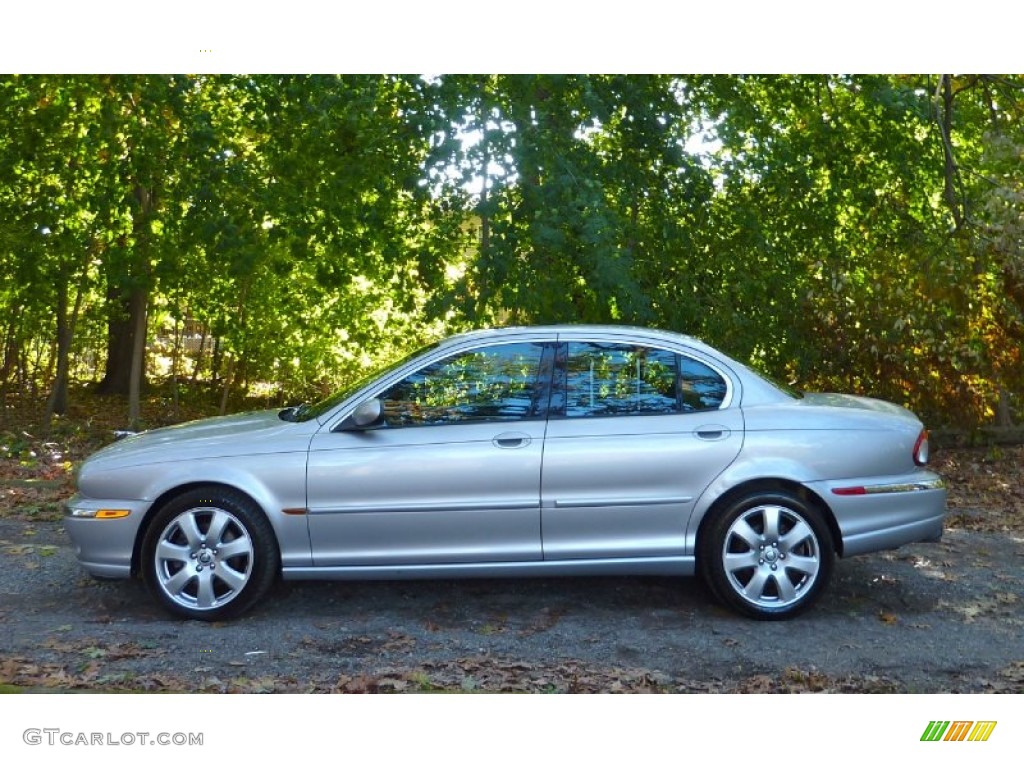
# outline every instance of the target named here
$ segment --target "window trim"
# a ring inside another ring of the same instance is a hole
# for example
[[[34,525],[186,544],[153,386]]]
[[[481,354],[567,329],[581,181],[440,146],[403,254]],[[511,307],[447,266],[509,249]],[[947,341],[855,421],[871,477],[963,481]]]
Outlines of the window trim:
[[[568,341],[599,341],[637,344],[654,347],[689,357],[707,365],[722,376],[726,382],[727,393],[718,410],[724,410],[738,403],[743,391],[742,378],[723,363],[681,340],[668,339],[656,333],[648,333],[643,329],[633,329],[620,333],[612,329],[602,329],[595,333],[571,328],[520,328],[510,333],[503,333],[500,338],[475,334],[452,337],[438,344],[430,345],[424,350],[352,392],[332,409],[316,417],[324,432],[336,432],[355,408],[366,399],[375,397],[404,377],[424,366],[455,353],[497,345],[523,342],[540,344],[556,350]],[[547,418],[566,418],[557,414],[556,400],[559,395],[559,370],[564,371],[564,366],[558,366],[557,353],[549,386],[549,393]],[[711,413],[710,410],[691,413]],[[560,391],[564,397],[564,385]]]

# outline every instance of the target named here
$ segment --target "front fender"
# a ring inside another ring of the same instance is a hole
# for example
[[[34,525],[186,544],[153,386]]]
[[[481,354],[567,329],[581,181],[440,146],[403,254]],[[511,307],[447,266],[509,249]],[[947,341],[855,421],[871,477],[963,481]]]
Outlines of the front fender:
[[[142,490],[143,498],[156,500],[174,493],[179,488],[204,484],[218,484],[232,487],[251,497],[265,513],[275,533],[281,554],[282,566],[307,566],[312,564],[312,560],[307,518],[305,514],[306,502],[305,480],[307,455],[304,451],[251,456],[240,462],[238,458],[210,459],[203,462],[185,461],[162,464],[159,472],[153,472],[154,467],[146,467],[151,474]]]

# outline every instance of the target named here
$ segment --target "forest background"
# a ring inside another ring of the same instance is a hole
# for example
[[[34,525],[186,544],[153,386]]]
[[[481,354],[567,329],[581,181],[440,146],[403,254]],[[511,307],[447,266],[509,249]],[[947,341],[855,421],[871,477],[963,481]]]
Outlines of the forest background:
[[[470,327],[552,322],[607,322],[658,326],[692,334],[801,389],[850,391],[905,403],[935,427],[1011,426],[1021,416],[1024,291],[1024,77],[1017,75],[726,76],[524,75],[392,76],[82,76],[3,76],[0,85],[0,420],[16,405],[37,408],[45,425],[80,401],[101,394],[123,395],[124,422],[146,427],[139,403],[154,396],[176,417],[191,402],[222,411],[315,399],[427,341]]]

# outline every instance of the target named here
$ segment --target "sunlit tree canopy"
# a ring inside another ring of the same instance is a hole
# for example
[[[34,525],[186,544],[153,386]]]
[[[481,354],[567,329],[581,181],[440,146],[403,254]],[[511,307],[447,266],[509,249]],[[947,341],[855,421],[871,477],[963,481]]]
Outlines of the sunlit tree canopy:
[[[975,426],[1017,419],[1024,382],[1020,348],[1024,330],[1024,77],[1018,75],[784,76],[624,75],[260,76],[4,76],[0,87],[0,392],[37,396],[40,407],[61,414],[78,383],[136,399],[145,387],[216,390],[225,407],[258,390],[275,403],[317,397],[434,338],[472,327],[545,322],[605,322],[653,325],[693,334],[800,388],[852,391],[905,403],[935,425]]]

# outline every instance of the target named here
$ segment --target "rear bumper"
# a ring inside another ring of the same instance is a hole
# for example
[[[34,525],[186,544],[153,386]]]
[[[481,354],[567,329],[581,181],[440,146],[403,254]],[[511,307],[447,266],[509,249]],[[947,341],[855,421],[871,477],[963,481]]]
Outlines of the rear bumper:
[[[943,479],[932,472],[921,470],[903,476],[893,477],[856,478],[807,484],[831,507],[841,534],[840,554],[850,556],[896,548],[908,543],[937,541],[942,537],[946,510],[947,493]]]

